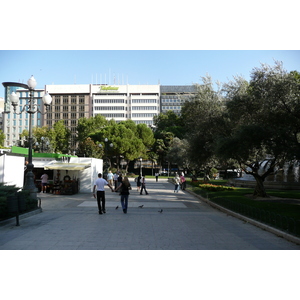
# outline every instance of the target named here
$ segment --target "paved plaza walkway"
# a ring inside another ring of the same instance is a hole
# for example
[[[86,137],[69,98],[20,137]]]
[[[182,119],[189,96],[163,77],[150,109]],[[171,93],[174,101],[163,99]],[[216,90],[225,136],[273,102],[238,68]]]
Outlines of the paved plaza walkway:
[[[150,195],[141,195],[136,191],[135,184],[131,178],[131,182],[134,187],[129,197],[129,206],[127,215],[123,213],[120,203],[120,196],[106,188],[106,214],[100,215],[98,213],[96,200],[89,194],[64,195],[38,194],[41,198],[42,212],[19,220],[20,226],[16,226],[15,219],[8,223],[0,224],[0,249],[15,250],[126,250],[249,250],[299,250],[300,246],[234,217],[213,208],[199,199],[185,191],[173,192],[174,185],[161,177],[157,183],[154,179],[147,179],[147,189]]]

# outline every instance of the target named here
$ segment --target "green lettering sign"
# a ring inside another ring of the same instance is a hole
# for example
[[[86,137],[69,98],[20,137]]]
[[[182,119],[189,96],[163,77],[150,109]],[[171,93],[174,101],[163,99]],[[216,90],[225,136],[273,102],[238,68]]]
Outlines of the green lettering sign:
[[[101,86],[101,88],[99,89],[107,91],[108,90],[118,90],[119,88],[119,87],[105,86]]]

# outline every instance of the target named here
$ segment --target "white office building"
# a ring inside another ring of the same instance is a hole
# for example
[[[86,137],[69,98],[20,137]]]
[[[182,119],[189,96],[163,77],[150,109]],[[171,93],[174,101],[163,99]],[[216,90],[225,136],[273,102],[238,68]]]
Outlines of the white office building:
[[[143,123],[149,125],[153,125],[153,116],[160,114],[160,85],[115,85],[111,86],[103,85],[91,85],[91,94],[93,106],[93,116],[99,114],[103,115],[106,119],[113,119],[118,122],[123,121],[128,119],[133,120],[136,124]]]

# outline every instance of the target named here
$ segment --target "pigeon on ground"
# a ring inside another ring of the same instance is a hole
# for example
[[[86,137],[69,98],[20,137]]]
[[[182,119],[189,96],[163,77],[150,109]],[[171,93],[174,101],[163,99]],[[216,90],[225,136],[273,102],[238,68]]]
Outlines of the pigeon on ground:
[[[163,209],[162,209],[159,211],[158,212],[162,213],[163,211]]]
[[[115,209],[118,209],[118,207],[117,205]]]
[[[143,208],[144,205],[140,205],[142,206],[139,206],[139,208]]]

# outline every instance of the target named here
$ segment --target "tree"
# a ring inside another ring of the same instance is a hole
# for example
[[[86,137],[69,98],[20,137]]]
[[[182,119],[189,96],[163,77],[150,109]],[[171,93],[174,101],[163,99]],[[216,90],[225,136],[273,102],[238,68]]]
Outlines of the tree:
[[[215,91],[212,79],[208,76],[202,78],[203,84],[197,84],[195,85],[197,92],[194,98],[184,104],[182,108],[182,117],[184,121],[184,126],[186,134],[185,137],[189,144],[188,153],[189,159],[193,164],[192,169],[207,169],[207,172],[218,163],[215,154],[215,142],[218,136],[222,136],[226,130],[224,115],[225,104],[221,95],[221,91],[219,90]]]
[[[217,152],[220,157],[235,159],[246,173],[253,175],[256,181],[254,196],[267,197],[264,185],[265,178],[283,166],[284,162],[291,160],[300,158],[300,146],[298,137],[300,131],[299,120],[299,94],[300,86],[297,74],[293,73],[287,73],[283,68],[281,63],[276,62],[274,66],[271,66],[263,64],[260,68],[253,69],[249,85],[245,84],[242,86],[237,82],[230,85],[230,94],[228,94],[227,112],[231,128],[227,135],[218,139],[218,143]]]
[[[3,147],[4,146],[5,136],[5,135],[1,129],[0,132],[0,146]]]
[[[70,131],[64,124],[64,120],[60,120],[53,125],[53,129],[49,131],[50,140],[55,153],[65,153],[65,154],[69,152],[69,140],[71,136],[71,132]]]
[[[146,124],[138,124],[136,127],[137,136],[142,142],[144,146],[148,149],[150,149],[153,145],[155,141],[154,137],[153,132]]]
[[[93,141],[99,144],[105,145],[105,138],[107,138],[109,142],[113,144],[113,147],[107,147],[105,155],[110,158],[115,157],[116,167],[119,168],[120,166],[120,161],[122,158],[126,160],[128,165],[130,161],[135,159],[141,156],[146,155],[146,148],[142,141],[131,129],[126,127],[123,122],[117,123],[115,121],[111,121],[108,126],[95,133],[90,135]]]
[[[107,126],[108,122],[105,117],[99,114],[98,113],[95,117],[85,118],[81,118],[78,120],[77,131],[77,140],[82,142],[83,141],[90,135],[100,130],[106,126]]]
[[[190,170],[191,164],[188,154],[188,150],[189,146],[188,141],[184,139],[180,140],[179,138],[175,137],[172,142],[171,146],[166,157],[170,162],[175,163],[176,163],[179,169],[183,169],[186,172]]]
[[[174,138],[174,134],[170,132],[162,131],[161,132],[155,131],[155,142],[152,147],[152,152],[156,153],[158,155],[159,165],[161,165],[162,166],[164,161],[172,142],[173,138]]]
[[[157,132],[166,131],[164,132],[169,132],[173,133],[174,136],[179,138],[183,138],[184,134],[184,126],[183,119],[172,111],[168,111],[165,113],[161,113],[157,116],[153,116],[153,123]]]
[[[104,149],[100,147],[89,137],[82,142],[79,142],[78,150],[80,155],[81,156],[98,158],[102,158],[104,154]]]

